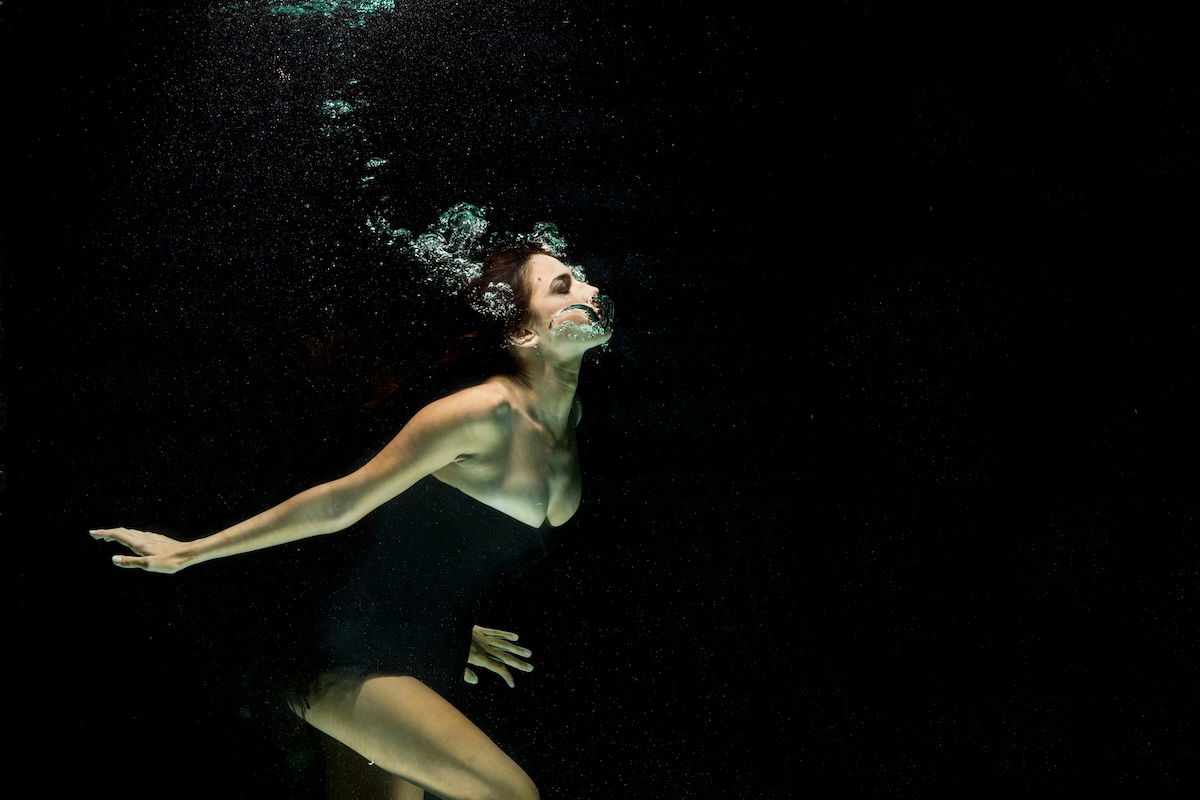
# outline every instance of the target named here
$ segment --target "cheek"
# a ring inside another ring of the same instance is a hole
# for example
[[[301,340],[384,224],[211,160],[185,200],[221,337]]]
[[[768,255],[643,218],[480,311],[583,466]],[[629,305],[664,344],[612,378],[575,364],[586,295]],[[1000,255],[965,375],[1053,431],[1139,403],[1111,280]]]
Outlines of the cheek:
[[[564,302],[558,302],[556,298],[543,304],[538,308],[537,315],[537,320],[539,325],[544,329],[548,328],[553,317],[559,310],[570,303]]]

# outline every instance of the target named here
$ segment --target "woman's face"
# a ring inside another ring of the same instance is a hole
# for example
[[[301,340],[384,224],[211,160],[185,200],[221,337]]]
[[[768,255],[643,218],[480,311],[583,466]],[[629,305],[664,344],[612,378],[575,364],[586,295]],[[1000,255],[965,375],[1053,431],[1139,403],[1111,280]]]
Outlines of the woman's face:
[[[612,337],[611,320],[604,319],[600,303],[595,299],[600,292],[596,287],[577,279],[570,268],[554,257],[535,253],[526,264],[527,283],[530,289],[527,324],[530,330],[537,335],[539,346],[554,351],[582,351],[607,341]],[[594,315],[581,308],[569,308],[574,305],[584,306],[594,311]]]

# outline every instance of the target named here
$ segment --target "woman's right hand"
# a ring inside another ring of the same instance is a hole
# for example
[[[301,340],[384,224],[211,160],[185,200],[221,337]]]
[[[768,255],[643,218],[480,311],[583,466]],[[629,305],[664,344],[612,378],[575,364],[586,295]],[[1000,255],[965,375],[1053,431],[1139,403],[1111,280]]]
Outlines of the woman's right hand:
[[[181,542],[156,533],[126,528],[90,530],[90,535],[95,539],[107,541],[116,541],[138,554],[137,556],[115,555],[111,559],[114,565],[125,568],[137,568],[152,572],[172,574],[186,567],[190,561],[190,543]]]
[[[533,666],[517,657],[527,658],[533,653],[526,648],[513,644],[518,638],[518,634],[501,630],[477,626],[473,627],[468,664],[486,668],[500,675],[511,689],[515,687],[508,665],[528,672],[533,670]],[[478,684],[478,676],[468,666],[464,671],[464,680],[471,684]]]

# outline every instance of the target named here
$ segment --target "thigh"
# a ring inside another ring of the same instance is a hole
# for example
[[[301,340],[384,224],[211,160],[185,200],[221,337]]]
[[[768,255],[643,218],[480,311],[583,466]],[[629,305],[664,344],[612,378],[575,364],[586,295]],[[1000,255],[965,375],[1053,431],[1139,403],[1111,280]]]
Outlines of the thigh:
[[[392,776],[392,782],[389,788],[390,792],[387,796],[388,800],[425,800],[426,795],[423,789],[419,786],[397,776]]]
[[[320,739],[325,754],[326,790],[325,800],[425,800],[426,794],[421,787],[371,764],[361,755],[330,736],[322,735]]]
[[[473,723],[437,693],[413,676],[378,676],[361,679],[325,675],[304,716],[308,722],[388,772],[448,800],[475,798],[537,798],[537,792],[528,775]]]

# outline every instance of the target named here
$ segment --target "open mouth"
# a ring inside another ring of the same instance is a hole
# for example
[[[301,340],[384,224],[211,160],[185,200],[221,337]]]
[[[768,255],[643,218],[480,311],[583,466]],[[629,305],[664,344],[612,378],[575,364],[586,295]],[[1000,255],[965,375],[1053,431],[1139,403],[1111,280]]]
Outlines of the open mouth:
[[[614,305],[610,297],[603,294],[598,294],[594,299],[598,307],[598,315],[605,325],[611,326],[615,320]]]
[[[612,325],[614,318],[612,300],[604,295],[599,295],[593,298],[598,307],[586,304],[573,304],[560,310],[553,315],[549,323],[549,327],[553,327],[560,316],[571,311],[582,311],[587,317],[589,324],[598,325],[604,327],[608,327]]]
[[[554,314],[550,321],[550,327],[552,327],[560,316],[573,310],[583,311],[588,316],[589,322],[595,324],[601,322],[603,318],[597,310],[590,306],[582,304],[573,304],[562,309]]]

